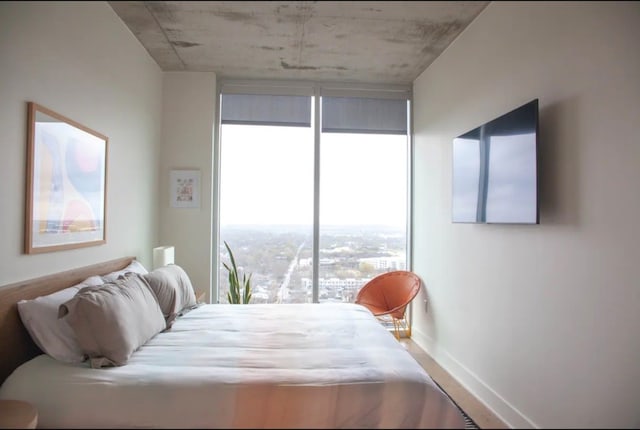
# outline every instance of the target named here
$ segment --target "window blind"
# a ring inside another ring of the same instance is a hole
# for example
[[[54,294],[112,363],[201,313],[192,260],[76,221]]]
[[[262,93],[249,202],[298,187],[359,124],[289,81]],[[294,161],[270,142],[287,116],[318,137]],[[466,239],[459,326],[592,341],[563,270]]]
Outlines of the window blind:
[[[407,134],[407,99],[380,98],[344,97],[322,96],[322,132],[349,133],[401,134]]]
[[[291,126],[311,127],[311,96],[242,94],[222,94],[221,123],[227,124]]]

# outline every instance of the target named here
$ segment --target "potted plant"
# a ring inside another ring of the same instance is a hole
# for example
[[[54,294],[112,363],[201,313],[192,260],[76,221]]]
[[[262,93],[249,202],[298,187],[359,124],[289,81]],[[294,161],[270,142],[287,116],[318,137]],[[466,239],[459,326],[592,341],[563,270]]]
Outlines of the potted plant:
[[[246,273],[242,273],[242,281],[240,281],[240,277],[233,253],[226,241],[224,243],[230,257],[231,263],[231,267],[224,262],[223,265],[228,272],[229,288],[227,295],[228,302],[231,304],[245,304],[249,303],[252,295],[251,288],[251,274],[249,274],[247,278]]]

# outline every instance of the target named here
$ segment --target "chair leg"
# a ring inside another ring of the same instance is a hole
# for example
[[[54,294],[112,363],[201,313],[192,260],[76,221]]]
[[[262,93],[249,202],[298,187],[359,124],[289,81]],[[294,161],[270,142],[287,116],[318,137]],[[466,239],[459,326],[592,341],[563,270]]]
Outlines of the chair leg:
[[[397,319],[392,317],[392,319],[394,326],[394,332],[395,336],[399,341],[400,339],[400,329],[403,328],[405,333],[405,335],[407,338],[411,337],[411,333],[410,328],[408,322],[405,317],[401,319]]]
[[[405,316],[403,319],[403,323],[406,337],[409,338],[411,337],[411,328],[407,319],[405,314]]]
[[[401,339],[400,333],[400,329],[404,329],[405,334],[408,339],[411,335],[410,327],[405,316],[401,319],[397,319],[391,316],[390,317],[391,321],[393,324],[393,329],[394,335],[398,341]],[[384,325],[389,322],[389,317],[385,318],[381,316],[377,316],[379,322]]]
[[[397,340],[400,340],[400,335],[399,330],[400,324],[398,319],[392,317],[392,319],[394,326],[394,333]]]

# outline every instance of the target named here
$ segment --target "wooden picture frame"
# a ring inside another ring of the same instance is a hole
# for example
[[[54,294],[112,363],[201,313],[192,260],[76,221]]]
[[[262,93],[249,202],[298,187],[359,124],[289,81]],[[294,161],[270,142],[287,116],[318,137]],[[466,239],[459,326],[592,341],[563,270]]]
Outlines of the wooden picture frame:
[[[170,200],[172,208],[200,208],[200,189],[201,175],[199,170],[170,170]]]
[[[34,102],[28,102],[27,156],[25,244],[25,254],[33,254],[106,244],[106,198],[108,137]]]

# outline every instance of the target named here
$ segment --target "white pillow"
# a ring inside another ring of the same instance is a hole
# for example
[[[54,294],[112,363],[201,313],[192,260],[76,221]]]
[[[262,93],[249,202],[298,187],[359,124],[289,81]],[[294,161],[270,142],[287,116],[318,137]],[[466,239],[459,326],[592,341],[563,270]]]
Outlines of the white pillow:
[[[100,276],[93,276],[73,286],[48,295],[29,300],[21,300],[17,302],[18,311],[22,322],[36,344],[43,352],[60,361],[72,363],[82,362],[85,358],[84,354],[77,341],[74,331],[66,321],[58,318],[58,310],[60,305],[73,298],[80,289],[89,286],[98,286],[104,283]]]
[[[121,270],[115,271],[108,274],[101,276],[105,282],[113,282],[119,279],[121,276],[131,272],[144,275],[148,273],[147,269],[137,260],[133,260],[128,266]]]

